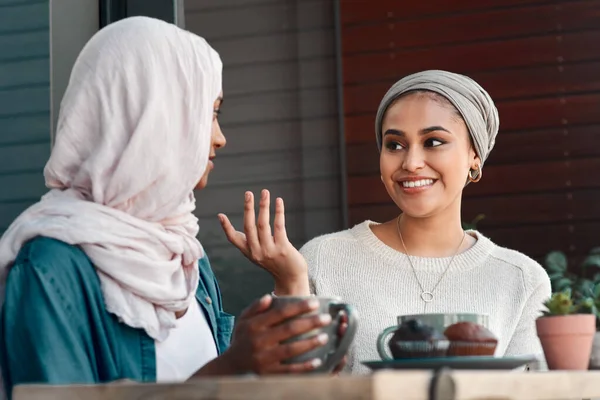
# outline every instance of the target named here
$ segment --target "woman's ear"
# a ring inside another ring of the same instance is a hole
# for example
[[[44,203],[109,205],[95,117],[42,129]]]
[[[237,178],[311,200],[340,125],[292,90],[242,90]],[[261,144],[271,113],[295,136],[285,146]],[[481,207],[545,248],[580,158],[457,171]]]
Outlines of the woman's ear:
[[[468,149],[468,162],[469,168],[473,168],[476,165],[481,165],[481,160],[477,153],[472,139],[471,138]]]
[[[478,156],[475,156],[470,166],[468,174],[468,181],[471,182],[476,182],[480,181],[482,177],[482,173],[481,160]]]
[[[470,165],[471,169],[477,169],[482,165],[480,157],[478,156],[474,153],[471,164]]]

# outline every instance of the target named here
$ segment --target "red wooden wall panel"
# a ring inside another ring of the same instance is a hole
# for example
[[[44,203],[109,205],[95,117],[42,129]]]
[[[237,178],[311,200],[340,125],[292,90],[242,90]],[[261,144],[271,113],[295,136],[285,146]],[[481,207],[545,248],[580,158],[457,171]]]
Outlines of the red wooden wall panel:
[[[466,222],[481,212],[487,216],[478,226],[497,243],[517,249],[537,258],[554,249],[565,250],[575,257],[600,244],[600,46],[600,0],[546,1],[520,0],[464,0],[459,2],[432,0],[427,2],[367,1],[350,0],[341,2],[344,101],[349,211],[351,225],[367,219],[382,221],[394,217],[398,212],[381,184],[374,134],[374,118],[378,105],[386,90],[400,77],[425,69],[444,69],[470,75],[488,90],[496,102],[500,116],[500,133],[481,182],[467,187],[463,204],[463,217]]]
[[[514,8],[491,9],[476,13],[463,13],[447,15],[438,15],[428,18],[403,20],[374,24],[363,24],[346,27],[344,31],[344,54],[351,54],[363,52],[387,51],[391,49],[404,49],[418,47],[437,46],[460,43],[471,43],[475,37],[478,42],[550,34],[559,34],[564,31],[592,29],[600,25],[600,3],[595,3],[585,0],[579,0],[560,5],[553,3]],[[379,38],[375,42],[372,38]]]
[[[529,4],[539,4],[545,2],[537,0],[463,0],[459,1],[437,0],[433,0],[418,2],[400,2],[397,0],[378,0],[374,1],[360,0],[343,0],[341,20],[342,24],[346,26],[368,22],[379,22],[388,20],[393,21],[404,18],[418,18],[427,16],[449,14],[463,12],[474,12],[493,9],[509,8]]]
[[[490,93],[496,103],[512,99],[546,96],[551,96],[593,91],[600,91],[600,61],[557,65],[547,65],[528,68],[510,69],[498,71],[468,74],[477,81]],[[383,95],[396,79],[355,85],[349,85],[345,87],[345,112],[349,114],[372,113],[373,108],[376,109]]]
[[[593,44],[600,42],[600,31],[585,31],[581,32],[565,32],[561,35],[549,34],[538,36],[513,38],[505,40],[462,43],[457,45],[436,47],[432,46],[372,53],[360,53],[343,56],[344,84],[356,84],[388,79],[392,79],[425,69],[447,69],[463,73],[468,73],[545,65],[558,65],[564,63],[600,60],[600,47]]]

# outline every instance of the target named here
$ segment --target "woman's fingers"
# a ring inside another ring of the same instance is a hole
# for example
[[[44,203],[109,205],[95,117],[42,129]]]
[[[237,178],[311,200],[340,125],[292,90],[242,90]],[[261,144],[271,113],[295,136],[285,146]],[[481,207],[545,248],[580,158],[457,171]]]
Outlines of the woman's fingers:
[[[259,205],[259,212],[257,224],[258,238],[264,255],[267,256],[272,253],[274,245],[270,223],[270,193],[267,189],[261,191],[261,197]]]
[[[345,356],[344,356],[341,362],[334,368],[333,373],[334,374],[339,374],[343,369],[347,363],[347,359],[348,359],[347,355]]]
[[[254,317],[264,312],[268,309],[272,302],[272,296],[267,294],[259,299],[254,301],[252,304],[242,311],[238,319],[241,321]]]
[[[291,318],[315,311],[319,306],[319,302],[315,299],[311,299],[292,303],[284,304],[273,307],[254,318],[251,322],[252,325],[263,327],[263,329],[271,329],[273,326],[278,325]]]
[[[345,312],[342,311],[341,314],[338,330],[337,334],[341,337],[344,335],[348,327],[348,318]]]
[[[300,317],[276,326],[272,328],[267,332],[265,333],[264,340],[268,343],[276,344],[300,335],[310,332],[315,329],[321,328],[330,324],[332,320],[330,314],[323,314],[319,315],[315,315],[308,317]]]
[[[281,364],[277,366],[271,371],[268,373],[277,374],[298,374],[312,371],[322,365],[322,361],[316,357],[315,359],[307,361],[302,363],[290,364]]]
[[[241,314],[236,325],[230,350],[235,353],[238,360],[247,366],[243,367],[261,374],[268,373],[290,373],[308,371],[318,367],[320,362],[311,361],[287,365],[284,361],[303,354],[313,349],[325,345],[330,339],[327,333],[321,333],[287,343],[281,343],[309,332],[331,323],[331,316],[327,315],[323,317],[318,315],[300,316],[309,312],[314,312],[318,307],[319,303],[313,299],[284,305],[273,308],[273,298],[267,295],[253,303]]]
[[[286,360],[303,354],[309,351],[322,346],[327,343],[329,339],[326,334],[320,334],[310,338],[277,346],[265,352],[263,356],[263,362],[267,365],[274,365],[273,369],[269,372],[276,373],[293,373],[311,370],[321,365],[321,359],[315,359],[301,363],[291,364],[278,364]]]
[[[275,207],[274,230],[274,239],[276,245],[284,245],[289,242],[286,231],[285,222],[285,212],[283,199],[277,197]]]
[[[244,230],[249,249],[253,257],[259,261],[261,254],[261,250],[260,243],[258,238],[255,220],[254,200],[254,196],[252,192],[249,191],[245,193],[244,214]]]
[[[243,232],[236,231],[228,218],[225,214],[218,214],[219,220],[229,242],[238,248],[244,255],[249,256],[249,249],[247,241],[246,236]]]
[[[219,214],[219,218],[229,241],[241,250],[246,257],[263,268],[273,273],[278,273],[273,270],[289,264],[294,265],[294,260],[298,259],[297,251],[289,241],[286,233],[284,204],[282,198],[277,198],[275,204],[275,214],[273,232],[270,223],[270,192],[264,188],[261,193],[258,217],[255,213],[253,193],[249,191],[245,192],[243,232],[236,231],[225,214]]]

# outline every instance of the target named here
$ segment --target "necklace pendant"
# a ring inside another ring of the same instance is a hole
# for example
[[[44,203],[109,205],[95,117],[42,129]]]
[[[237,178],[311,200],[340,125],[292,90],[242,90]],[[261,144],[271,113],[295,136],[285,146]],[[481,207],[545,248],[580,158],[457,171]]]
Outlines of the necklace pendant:
[[[424,302],[428,303],[433,301],[434,297],[433,293],[426,291],[424,292],[422,292],[420,296]]]

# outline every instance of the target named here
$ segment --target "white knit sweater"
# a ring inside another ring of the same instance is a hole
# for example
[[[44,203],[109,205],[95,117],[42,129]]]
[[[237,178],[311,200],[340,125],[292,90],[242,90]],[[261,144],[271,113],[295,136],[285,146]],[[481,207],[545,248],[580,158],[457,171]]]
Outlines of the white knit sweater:
[[[360,361],[380,360],[376,347],[377,336],[384,328],[396,324],[397,315],[446,312],[483,313],[490,315],[490,328],[499,339],[496,355],[525,355],[534,354],[543,360],[543,353],[536,333],[535,320],[541,313],[543,303],[551,294],[550,280],[546,272],[537,262],[518,252],[497,246],[477,231],[469,231],[478,240],[471,248],[457,255],[448,271],[434,292],[435,299],[426,305],[421,298],[421,290],[405,254],[391,248],[378,239],[370,228],[376,222],[366,221],[348,230],[318,237],[305,244],[301,250],[308,263],[311,288],[314,294],[339,296],[356,308],[359,316],[359,327],[349,357],[346,369],[354,373],[365,373],[369,371]],[[411,257],[419,278],[425,290],[431,290],[447,267],[451,258],[431,258]]]

